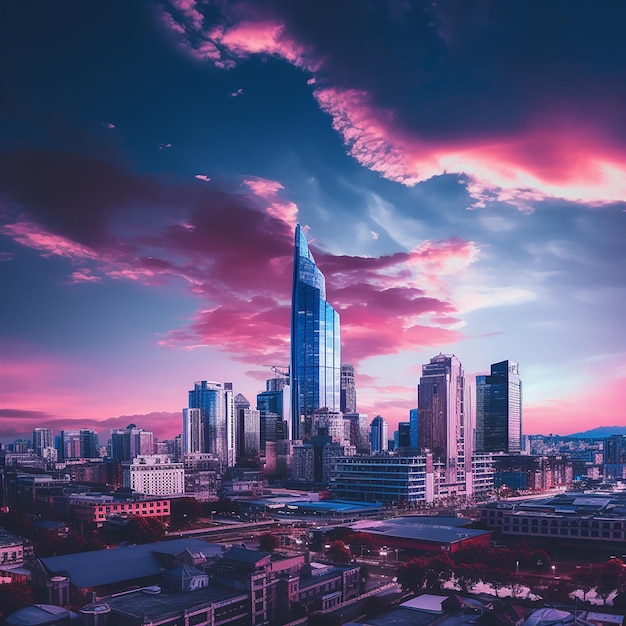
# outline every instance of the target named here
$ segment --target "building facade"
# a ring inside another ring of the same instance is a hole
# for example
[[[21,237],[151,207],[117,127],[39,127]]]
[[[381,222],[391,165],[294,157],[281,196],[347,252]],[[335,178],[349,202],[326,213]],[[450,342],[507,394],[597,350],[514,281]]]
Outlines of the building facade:
[[[339,315],[326,299],[325,277],[317,266],[300,225],[296,225],[295,235],[294,262],[292,293],[291,329],[290,381],[292,417],[292,439],[300,439],[310,437],[312,433],[312,423],[314,411],[321,408],[326,408],[332,411],[340,411],[340,358],[341,352]]]
[[[371,449],[373,454],[386,452],[388,449],[388,426],[386,420],[381,416],[379,415],[374,417],[370,426],[370,437]]]
[[[497,452],[510,453],[521,452],[522,405],[522,385],[519,373],[519,365],[512,361],[507,360],[491,365],[491,375],[481,375],[476,377],[476,452]]]
[[[343,413],[357,413],[357,408],[355,374],[354,365],[342,362],[341,367],[341,384],[340,411]]]
[[[236,456],[236,436],[234,398],[232,387],[232,383],[221,383],[210,381],[195,381],[193,389],[188,392],[188,408],[200,409],[200,418],[202,423],[204,442],[204,452],[211,453],[227,467],[235,466]]]
[[[175,495],[184,493],[184,463],[174,463],[165,455],[147,455],[135,457],[131,462],[122,464],[123,472],[123,485],[139,493],[149,495]]]
[[[126,428],[113,430],[111,434],[111,457],[120,462],[127,462],[139,455],[151,455],[154,451],[154,440],[153,433],[137,427],[135,424],[129,424]]]
[[[389,456],[356,456],[339,458],[334,461],[330,474],[329,491],[334,498],[364,502],[404,503],[433,502],[435,494],[432,455],[406,456]]]
[[[429,363],[422,366],[422,374],[418,387],[418,411],[419,415],[418,432],[419,447],[423,450],[430,450],[436,459],[441,459],[445,465],[445,480],[449,483],[464,483],[466,479],[465,392],[465,380],[462,366],[457,356],[440,354],[430,359]]]

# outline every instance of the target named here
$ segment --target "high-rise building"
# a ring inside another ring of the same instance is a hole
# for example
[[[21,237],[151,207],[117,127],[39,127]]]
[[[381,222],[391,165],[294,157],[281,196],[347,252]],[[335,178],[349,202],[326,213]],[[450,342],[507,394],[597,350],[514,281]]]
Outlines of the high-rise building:
[[[358,454],[370,454],[371,450],[370,437],[370,433],[368,415],[363,413],[344,413],[343,415],[345,438],[351,445],[355,447]]]
[[[183,415],[182,448],[184,454],[201,453],[204,449],[204,433],[201,415],[201,409],[197,408],[183,408]]]
[[[456,356],[440,354],[430,359],[429,363],[422,366],[422,374],[418,387],[418,411],[419,415],[418,432],[419,447],[424,450],[430,450],[435,458],[445,462],[445,481],[449,483],[465,482],[466,459],[465,420],[465,383],[462,365]]]
[[[370,433],[371,449],[373,454],[386,452],[388,449],[388,425],[386,421],[382,416],[379,415],[374,417],[370,426]]]
[[[409,410],[410,436],[410,447],[416,449],[417,449],[419,445],[418,430],[418,408],[414,408]]]
[[[292,402],[292,439],[310,437],[312,433],[312,420],[315,410],[323,408],[338,412],[340,408],[340,316],[326,300],[325,278],[317,266],[300,225],[296,225],[292,293],[290,383]]]
[[[626,464],[626,436],[619,434],[617,435],[612,435],[604,439],[603,446],[603,461],[605,465],[622,465]]]
[[[48,448],[53,447],[54,442],[52,433],[51,429],[42,427],[40,428],[34,428],[33,433],[33,448],[36,454],[41,457],[43,456],[42,452],[44,448]]]
[[[140,455],[127,462],[123,462],[123,485],[141,494],[154,495],[174,495],[183,494],[185,485],[184,472],[184,464],[172,462],[167,455]]]
[[[491,365],[491,374],[476,376],[476,452],[494,452],[515,453],[521,451],[522,389],[518,364],[512,361],[507,360]]]
[[[98,458],[100,455],[98,436],[94,431],[87,429],[82,429],[79,431],[80,445],[80,454],[81,458]]]
[[[342,413],[357,413],[356,400],[355,373],[353,364],[342,363],[340,369],[341,374],[340,383],[340,409]]]
[[[210,453],[226,466],[230,467],[234,466],[236,458],[236,438],[234,401],[232,383],[221,383],[209,381],[196,381],[193,389],[188,392],[188,408],[195,408],[200,409],[204,438],[204,452]]]
[[[244,463],[258,463],[260,456],[260,411],[250,408],[250,404],[243,394],[237,394],[234,399],[236,432],[237,454],[237,461]]]
[[[410,422],[398,422],[398,430],[394,432],[394,438],[395,448],[411,448],[410,426]]]
[[[137,427],[134,423],[130,423],[126,428],[113,430],[111,434],[111,457],[120,462],[130,461],[137,456],[142,455],[152,455],[154,451],[154,440],[153,433]]]
[[[274,442],[291,439],[290,431],[291,425],[290,392],[289,385],[279,386],[272,390],[268,389],[267,391],[257,394],[257,410],[259,411],[260,425],[260,449],[265,452],[267,442]]]

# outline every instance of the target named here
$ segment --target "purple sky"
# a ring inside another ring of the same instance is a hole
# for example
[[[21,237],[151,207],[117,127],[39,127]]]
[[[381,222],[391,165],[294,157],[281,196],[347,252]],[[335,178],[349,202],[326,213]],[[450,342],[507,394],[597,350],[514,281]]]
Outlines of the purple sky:
[[[0,441],[29,434],[36,425],[93,427],[107,439],[110,428],[134,422],[164,438],[180,433],[180,412],[194,379],[229,381],[252,401],[272,373],[267,365],[287,366],[293,227],[302,222],[327,283],[328,300],[341,312],[343,359],[356,365],[359,410],[387,418],[393,430],[415,405],[420,366],[439,352],[457,354],[470,381],[500,359],[518,360],[524,385],[524,433],[566,434],[601,425],[625,424],[625,357],[626,83],[626,4],[614,2],[463,0],[448,2],[277,1],[51,2],[40,1],[6,5],[0,25],[3,88],[0,146]]]

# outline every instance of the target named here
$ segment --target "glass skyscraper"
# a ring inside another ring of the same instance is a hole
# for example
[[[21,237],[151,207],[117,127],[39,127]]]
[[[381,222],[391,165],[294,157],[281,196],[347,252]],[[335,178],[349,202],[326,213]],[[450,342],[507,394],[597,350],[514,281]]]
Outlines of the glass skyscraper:
[[[476,377],[476,451],[481,452],[503,452],[510,453],[519,452],[521,448],[521,432],[522,406],[521,383],[519,372],[519,365],[515,362],[506,360],[491,365],[491,375],[481,375]]]
[[[232,383],[221,383],[209,381],[196,381],[193,389],[188,392],[188,404],[190,409],[200,409],[200,416],[203,430],[204,446],[203,452],[211,453],[222,463],[226,466],[231,467],[235,465],[236,457],[236,439],[234,401]]]
[[[292,397],[292,439],[310,438],[312,431],[312,420],[314,411],[321,408],[327,408],[332,411],[340,411],[340,381],[341,363],[340,322],[339,315],[326,300],[325,278],[317,266],[300,225],[296,225],[292,295],[291,326],[290,385]]]

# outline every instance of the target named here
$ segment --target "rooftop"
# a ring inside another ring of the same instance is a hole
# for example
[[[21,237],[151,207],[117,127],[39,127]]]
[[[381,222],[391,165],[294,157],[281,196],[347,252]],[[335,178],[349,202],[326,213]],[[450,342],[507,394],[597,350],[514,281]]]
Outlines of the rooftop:
[[[194,591],[172,593],[165,590],[156,591],[160,588],[150,588],[146,590],[139,590],[100,600],[97,605],[107,604],[111,609],[126,613],[133,616],[142,616],[146,614],[150,621],[178,613],[184,609],[192,610],[199,605],[240,597],[246,598],[245,593],[234,591],[225,587],[211,585]]]
[[[50,572],[69,575],[73,584],[80,588],[88,588],[134,580],[156,575],[167,569],[163,556],[175,557],[187,549],[194,553],[201,553],[207,558],[222,554],[221,546],[196,539],[185,538],[170,541],[73,554],[39,559]]]

